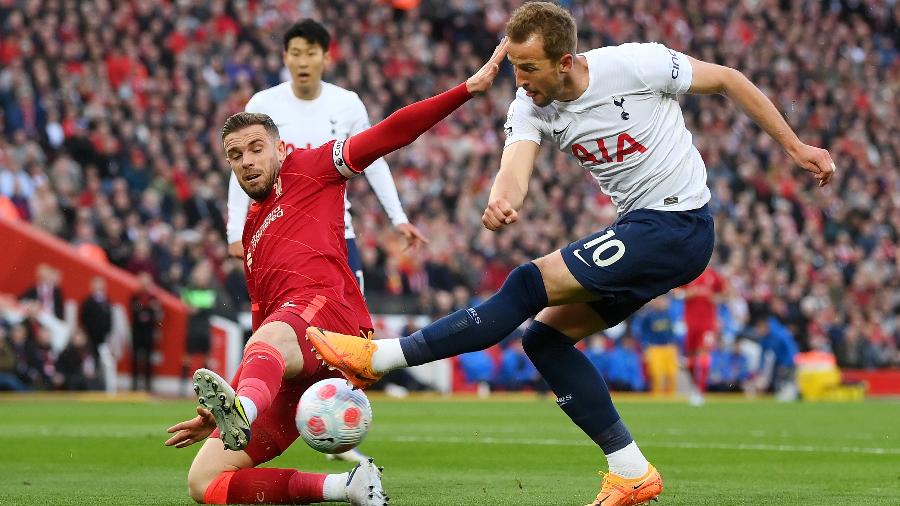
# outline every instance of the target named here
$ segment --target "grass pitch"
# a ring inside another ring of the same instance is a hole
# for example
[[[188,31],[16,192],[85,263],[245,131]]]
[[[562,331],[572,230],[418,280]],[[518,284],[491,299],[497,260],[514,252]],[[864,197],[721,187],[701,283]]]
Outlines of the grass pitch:
[[[875,401],[853,404],[777,404],[770,401],[712,400],[699,409],[680,403],[622,399],[616,405],[645,454],[662,472],[665,490],[658,505],[900,505],[900,401]],[[520,506],[583,505],[593,500],[599,481],[595,472],[606,464],[601,454],[549,399],[524,398],[477,400],[428,398],[399,401],[375,398],[374,426],[362,448],[386,468],[384,479],[393,506],[510,505]],[[186,491],[186,472],[197,447],[181,450],[163,447],[166,427],[193,414],[193,404],[182,401],[114,402],[0,396],[0,505],[192,505]],[[300,441],[270,465],[322,472],[342,472],[350,466],[326,461]]]

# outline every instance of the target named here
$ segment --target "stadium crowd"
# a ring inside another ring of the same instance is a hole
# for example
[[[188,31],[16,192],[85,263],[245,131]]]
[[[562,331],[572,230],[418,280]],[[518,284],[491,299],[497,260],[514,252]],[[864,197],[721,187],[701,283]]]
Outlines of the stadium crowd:
[[[283,81],[281,35],[289,23],[306,16],[320,20],[334,35],[327,81],[358,92],[375,122],[400,107],[461,82],[493,48],[517,0],[423,0],[417,8],[401,9],[380,1],[191,1],[135,2],[38,0],[0,3],[0,211],[70,241],[86,254],[134,272],[148,272],[158,285],[178,294],[209,269],[227,315],[247,309],[241,262],[227,257],[224,230],[227,174],[219,142],[224,118],[241,109],[253,93]],[[900,2],[860,1],[688,0],[658,1],[562,1],[580,22],[579,51],[631,41],[658,41],[700,59],[739,68],[770,96],[805,142],[829,148],[839,167],[833,183],[822,190],[726,98],[687,96],[682,99],[685,120],[707,165],[717,227],[717,248],[711,265],[725,281],[717,300],[721,317],[714,349],[729,347],[737,337],[754,333],[749,317],[774,319],[787,330],[800,350],[832,350],[842,366],[861,368],[900,366],[900,127]],[[484,230],[480,218],[503,145],[503,124],[514,87],[508,67],[486,99],[469,104],[411,146],[387,157],[408,216],[431,240],[426,248],[407,252],[362,177],[348,184],[365,270],[367,299],[373,311],[443,314],[496,290],[512,267],[601,228],[616,218],[610,201],[566,153],[543,149],[520,224],[498,234]],[[0,341],[14,342],[22,330],[0,324]]]

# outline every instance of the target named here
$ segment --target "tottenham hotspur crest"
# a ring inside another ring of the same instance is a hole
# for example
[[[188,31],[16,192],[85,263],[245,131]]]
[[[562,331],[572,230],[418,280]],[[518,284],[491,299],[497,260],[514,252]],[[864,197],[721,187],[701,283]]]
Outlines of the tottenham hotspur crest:
[[[613,96],[613,102],[618,108],[619,106],[622,110],[620,117],[624,120],[628,120],[630,115],[627,111],[626,113],[624,106],[625,98],[624,96],[617,100]]]

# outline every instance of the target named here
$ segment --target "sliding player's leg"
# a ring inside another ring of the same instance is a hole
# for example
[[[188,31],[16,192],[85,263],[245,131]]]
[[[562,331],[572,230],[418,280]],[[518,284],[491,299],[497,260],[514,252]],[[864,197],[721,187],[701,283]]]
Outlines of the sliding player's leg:
[[[266,410],[260,412],[253,422],[253,437],[243,451],[228,451],[220,441],[221,430],[215,430],[196,458],[189,477],[191,495],[196,501],[205,498],[206,503],[250,503],[261,502],[288,504],[302,504],[326,501],[342,501],[361,506],[384,506],[389,501],[381,484],[381,472],[371,459],[364,460],[348,473],[330,474],[306,473],[291,469],[270,469],[254,467],[281,455],[300,436],[294,419],[299,399],[309,386],[318,381],[336,375],[314,359],[314,352],[305,339],[301,344],[296,337],[302,336],[309,324],[293,308],[275,311],[260,328],[278,329],[283,335],[293,336],[297,356],[288,367],[284,378]],[[321,321],[347,331],[354,325],[339,318],[320,317]],[[241,365],[235,384],[246,378],[246,362]]]
[[[349,472],[332,474],[308,473],[293,469],[260,468],[247,451],[227,451],[220,439],[211,437],[203,445],[192,463],[188,476],[189,496],[199,503],[210,504],[246,504],[262,502],[270,504],[303,504],[334,501],[339,502],[349,502],[355,506],[383,506],[389,502],[381,487],[380,471],[371,460],[359,464]],[[266,456],[263,461],[273,458]]]
[[[279,390],[283,379],[297,375],[303,367],[303,358],[295,331],[286,323],[271,318],[260,326],[247,343],[234,388],[220,376],[208,369],[199,369],[194,374],[194,387],[198,397],[198,402],[213,413],[218,427],[222,432],[222,439],[226,449],[239,450],[246,447],[251,437],[250,427],[254,420],[270,406],[273,398]]]

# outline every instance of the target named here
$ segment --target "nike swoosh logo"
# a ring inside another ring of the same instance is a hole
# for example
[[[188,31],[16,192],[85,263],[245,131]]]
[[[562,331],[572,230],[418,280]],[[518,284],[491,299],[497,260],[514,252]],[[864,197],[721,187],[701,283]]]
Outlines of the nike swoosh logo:
[[[314,440],[319,441],[326,441],[332,443],[334,443],[334,438],[329,437],[327,438],[317,438]]]
[[[633,489],[636,490],[643,486],[645,483],[645,481],[640,482],[640,483],[633,486]]]
[[[553,134],[556,136],[559,136],[565,133],[572,123],[570,122],[564,129],[560,130],[553,130]]]
[[[574,255],[587,266],[592,267],[590,266],[592,265],[582,258],[582,256],[578,253],[582,250],[576,248],[573,252]]]

